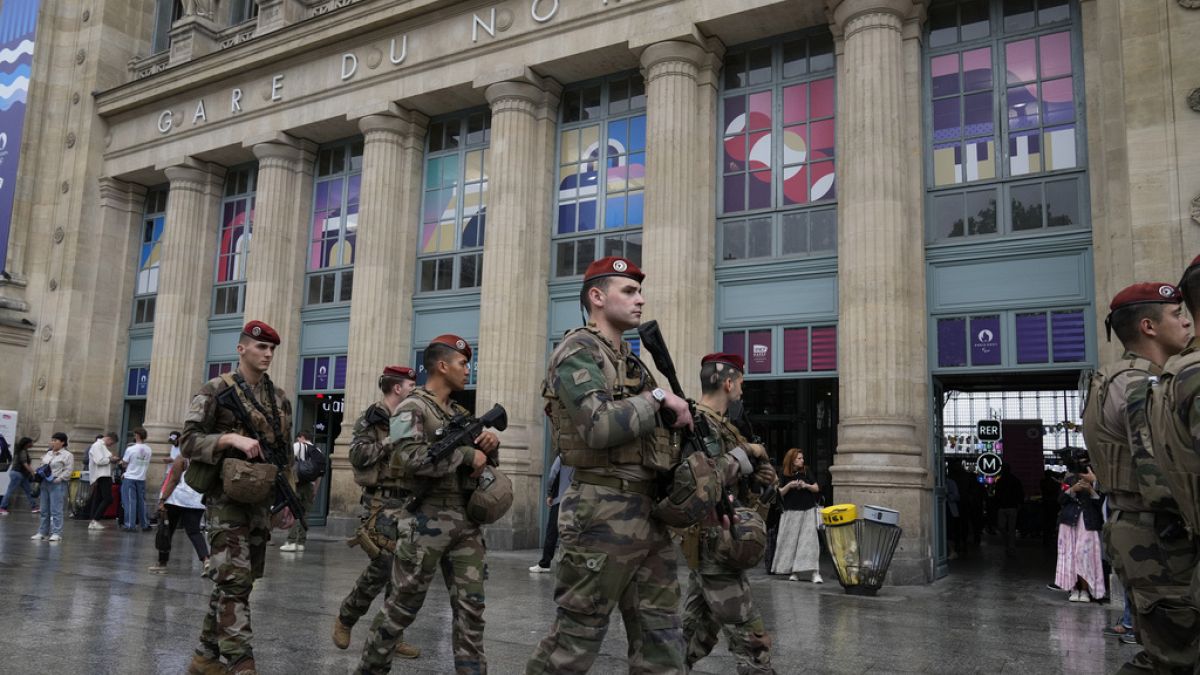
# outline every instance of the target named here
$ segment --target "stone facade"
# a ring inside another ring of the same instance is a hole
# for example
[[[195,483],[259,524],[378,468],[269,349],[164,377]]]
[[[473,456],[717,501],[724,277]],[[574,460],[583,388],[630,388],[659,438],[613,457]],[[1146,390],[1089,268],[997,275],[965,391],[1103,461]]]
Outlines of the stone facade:
[[[43,0],[7,267],[12,278],[0,282],[0,357],[14,366],[0,408],[20,411],[22,432],[42,442],[56,429],[81,439],[122,425],[122,389],[142,200],[147,188],[170,184],[146,417],[151,442],[162,448],[203,376],[222,175],[232,166],[258,162],[257,209],[246,286],[245,317],[268,320],[284,334],[273,375],[290,392],[295,391],[304,330],[305,252],[311,226],[315,153],[321,144],[361,136],[364,141],[354,300],[350,303],[345,427],[376,396],[375,377],[383,364],[410,361],[414,345],[412,316],[425,130],[431,118],[473,108],[490,108],[488,227],[480,292],[477,408],[504,402],[511,418],[501,454],[518,492],[513,512],[489,534],[494,546],[525,547],[537,544],[545,453],[539,388],[546,355],[558,109],[564,85],[638,69],[646,79],[647,153],[643,263],[647,279],[647,317],[659,318],[679,363],[690,364],[715,346],[718,97],[722,56],[730,46],[825,26],[835,38],[838,111],[838,204],[839,448],[831,474],[838,501],[875,503],[901,510],[905,532],[892,577],[899,582],[927,581],[934,575],[936,482],[931,454],[925,251],[923,28],[928,8],[922,0],[591,0],[584,2],[505,0],[487,5],[437,0],[330,2],[283,0],[262,3],[257,23],[229,27],[216,18],[185,17],[172,28],[169,58],[150,54],[155,12],[112,0],[81,4]],[[1108,296],[1134,279],[1172,279],[1200,247],[1191,206],[1200,193],[1200,116],[1187,103],[1199,80],[1200,12],[1169,0],[1072,3],[1083,49],[1095,313],[1102,320]],[[334,456],[330,518],[349,518],[358,499],[341,450]],[[697,396],[694,368],[686,367],[684,387]],[[1097,337],[1104,359],[1115,352]]]

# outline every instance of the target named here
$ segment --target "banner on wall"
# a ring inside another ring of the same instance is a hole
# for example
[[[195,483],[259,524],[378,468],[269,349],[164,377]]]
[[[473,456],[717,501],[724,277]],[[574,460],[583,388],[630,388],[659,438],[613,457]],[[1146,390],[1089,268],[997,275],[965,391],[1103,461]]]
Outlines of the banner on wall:
[[[15,448],[17,437],[17,429],[18,415],[17,411],[9,410],[0,410],[0,436],[3,436],[11,448]]]
[[[0,4],[0,272],[5,271],[20,149],[26,112],[26,102],[31,71],[38,12],[40,0],[3,0]]]

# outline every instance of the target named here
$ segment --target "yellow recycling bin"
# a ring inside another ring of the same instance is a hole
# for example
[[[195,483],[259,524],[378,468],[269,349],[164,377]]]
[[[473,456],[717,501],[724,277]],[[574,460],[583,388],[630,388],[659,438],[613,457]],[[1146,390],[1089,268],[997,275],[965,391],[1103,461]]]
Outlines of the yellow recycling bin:
[[[859,558],[855,526],[857,519],[857,508],[852,504],[839,504],[821,509],[821,515],[827,547],[835,564],[835,568],[842,586],[848,589],[858,585]]]
[[[873,596],[882,585],[902,532],[899,526],[899,513],[893,510],[876,506],[864,506],[861,511],[850,503],[824,508],[821,512],[827,547],[833,558],[840,583],[848,594]]]

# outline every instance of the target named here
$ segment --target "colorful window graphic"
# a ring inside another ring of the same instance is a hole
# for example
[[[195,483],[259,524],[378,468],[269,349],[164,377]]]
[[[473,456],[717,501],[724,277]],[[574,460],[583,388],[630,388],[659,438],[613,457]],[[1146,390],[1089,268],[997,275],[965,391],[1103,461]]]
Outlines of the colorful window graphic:
[[[440,120],[430,124],[425,169],[423,205],[418,255],[421,259],[419,291],[425,292],[479,287],[482,281],[482,255],[478,250],[484,245],[488,183],[487,167],[490,138],[490,115],[486,112],[472,112]]]
[[[148,386],[148,366],[130,367],[127,372],[126,398],[143,398],[147,396]]]
[[[302,360],[302,369],[300,386],[301,392],[317,392],[340,391],[344,390],[345,386],[347,359],[346,355],[334,355],[330,356],[307,357]]]
[[[722,351],[742,355],[745,360],[747,376],[836,372],[837,350],[837,326],[804,326],[726,331],[722,333]],[[782,339],[782,356],[777,358],[774,347],[778,339]]]
[[[936,359],[938,368],[954,368],[1009,365],[1014,357],[1017,365],[1035,365],[1083,362],[1087,360],[1087,330],[1085,309],[1077,308],[1054,310],[1020,311],[969,316],[943,317],[936,319]],[[1005,357],[1005,338],[1013,341]]]
[[[161,241],[164,230],[168,195],[167,189],[155,189],[147,192],[142,225],[141,239],[138,251],[138,264],[134,295],[133,325],[148,325],[153,323],[155,313],[156,297],[160,271]]]
[[[244,281],[246,277],[246,266],[253,221],[257,171],[254,167],[232,170],[226,175],[226,179],[218,243],[218,256],[216,278],[218,284],[237,281]]]
[[[625,75],[600,82],[571,88],[564,94],[559,133],[558,184],[555,237],[562,240],[555,245],[555,276],[571,276],[582,274],[587,265],[599,257],[614,255],[627,257],[638,263],[641,255],[641,229],[644,219],[644,199],[646,152],[645,88],[641,75]]]
[[[360,196],[363,146],[362,141],[354,141],[323,149],[318,154],[308,269],[315,270],[348,266],[353,265],[356,228]]]

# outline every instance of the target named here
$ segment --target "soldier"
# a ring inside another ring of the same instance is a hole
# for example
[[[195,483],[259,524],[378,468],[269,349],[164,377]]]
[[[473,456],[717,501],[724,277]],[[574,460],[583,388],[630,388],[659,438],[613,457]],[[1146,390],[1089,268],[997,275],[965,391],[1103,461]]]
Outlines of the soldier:
[[[1187,345],[1190,325],[1181,305],[1182,297],[1176,286],[1164,283],[1138,283],[1124,289],[1113,298],[1105,323],[1110,335],[1115,332],[1125,351],[1122,357],[1093,374],[1083,415],[1083,431],[1097,478],[1106,489],[1111,515],[1103,531],[1105,544],[1118,577],[1133,596],[1136,629],[1145,648],[1125,665],[1124,672],[1167,672],[1178,664],[1177,645],[1169,645],[1170,635],[1164,632],[1164,607],[1155,601],[1172,593],[1161,580],[1171,575],[1160,555],[1146,557],[1146,551],[1161,551],[1155,520],[1178,519],[1178,507],[1168,493],[1156,466],[1132,439],[1126,395],[1135,381],[1144,382],[1161,373],[1163,364]]]
[[[1153,521],[1156,538],[1139,547],[1139,561],[1155,578],[1156,587],[1133,591],[1134,603],[1138,613],[1138,632],[1147,650],[1152,651],[1151,639],[1158,641],[1153,647],[1168,658],[1169,672],[1200,672],[1200,548],[1200,451],[1200,342],[1194,337],[1181,352],[1168,360],[1156,382],[1135,382],[1128,392],[1134,452],[1152,455],[1154,464],[1161,472],[1152,476],[1165,482],[1174,500],[1179,515],[1156,513]],[[1185,271],[1179,284],[1179,289],[1194,324],[1200,314],[1200,259],[1198,255]],[[1141,624],[1143,607],[1154,609],[1153,633],[1147,633]],[[1142,479],[1143,465],[1138,464],[1138,476]]]
[[[644,301],[640,287],[645,275],[630,260],[606,256],[587,268],[579,299],[588,317],[588,325],[569,332],[552,354],[543,390],[552,427],[552,441],[564,464],[575,468],[574,481],[560,504],[560,559],[556,575],[557,619],[528,662],[526,674],[588,672],[603,642],[613,608],[619,604],[628,634],[630,672],[681,673],[685,670],[684,647],[677,609],[680,595],[674,549],[667,527],[649,515],[656,502],[656,477],[672,467],[679,455],[667,429],[659,423],[659,410],[665,406],[675,414],[675,428],[692,426],[687,401],[657,387],[652,376],[622,339],[622,333],[639,325]]]
[[[365,645],[358,673],[388,673],[397,641],[419,612],[431,581],[443,558],[449,558],[452,570],[450,599],[453,616],[453,648],[457,673],[486,673],[487,665],[483,650],[484,572],[485,551],[481,528],[465,516],[469,479],[479,476],[490,458],[496,459],[500,439],[490,431],[481,432],[472,445],[459,447],[447,458],[432,464],[427,451],[454,416],[470,412],[449,398],[451,393],[464,390],[468,380],[471,350],[464,339],[451,334],[434,338],[424,352],[423,362],[429,381],[402,401],[388,423],[393,446],[385,480],[422,495],[415,514],[404,508],[385,508],[384,515],[396,521],[397,537],[391,580],[393,587],[372,626],[372,633]]]
[[[396,536],[396,522],[385,515],[385,511],[396,512],[408,498],[408,491],[393,482],[389,485],[385,480],[393,443],[390,432],[401,402],[416,388],[415,372],[407,366],[387,366],[377,381],[384,397],[366,409],[356,421],[349,455],[356,481],[364,486],[362,502],[368,513],[355,539],[372,558],[343,602],[333,628],[333,643],[340,649],[348,649],[352,628],[367,611],[375,598],[390,582]],[[421,649],[398,639],[395,654],[403,658],[418,658]]]
[[[771,638],[766,631],[762,617],[754,608],[744,566],[734,567],[722,560],[717,550],[729,525],[710,517],[705,523],[685,529],[682,548],[691,570],[684,608],[683,627],[689,670],[698,661],[708,655],[717,642],[719,629],[724,628],[731,652],[736,656],[738,675],[774,673],[770,657]],[[710,430],[709,438],[704,439],[710,455],[716,457],[719,471],[728,487],[739,488],[736,496],[742,504],[757,504],[758,499],[738,477],[754,473],[754,481],[765,487],[775,485],[776,476],[763,447],[746,440],[726,415],[729,402],[741,400],[744,364],[740,354],[716,353],[702,357],[700,374],[702,397],[695,410],[706,421],[697,428]],[[750,461],[756,459],[757,469]]]
[[[273,384],[267,373],[280,337],[270,326],[257,320],[245,324],[236,348],[240,359],[237,370],[206,382],[191,401],[181,440],[181,452],[191,463],[185,478],[190,486],[205,495],[211,556],[208,576],[215,582],[200,636],[200,644],[188,668],[188,674],[257,673],[251,644],[249,599],[255,579],[263,577],[266,547],[272,527],[288,529],[295,519],[286,507],[272,520],[270,509],[274,496],[274,466],[265,462],[265,451],[285,453],[290,483],[294,484],[290,438],[292,411],[288,396]],[[217,399],[236,396],[253,429]],[[271,446],[264,449],[255,437],[255,432]],[[228,671],[219,659],[228,662]]]

